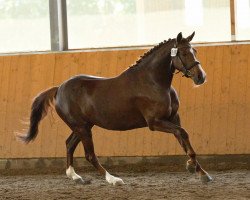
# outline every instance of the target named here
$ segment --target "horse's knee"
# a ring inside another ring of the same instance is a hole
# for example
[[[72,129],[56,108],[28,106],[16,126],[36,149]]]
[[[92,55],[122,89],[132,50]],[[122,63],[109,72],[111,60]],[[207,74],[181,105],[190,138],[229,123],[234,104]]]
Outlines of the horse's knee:
[[[189,139],[189,135],[188,134],[185,130],[186,129],[181,128],[180,131],[180,133],[179,133],[182,139],[186,140]]]

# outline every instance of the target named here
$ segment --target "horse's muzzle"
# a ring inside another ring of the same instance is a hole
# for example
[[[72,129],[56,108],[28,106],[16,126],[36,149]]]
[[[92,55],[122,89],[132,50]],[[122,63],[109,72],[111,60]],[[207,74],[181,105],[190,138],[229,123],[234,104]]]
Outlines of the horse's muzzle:
[[[195,70],[195,75],[193,76],[193,80],[196,85],[200,85],[204,83],[206,80],[206,75],[205,71],[201,68],[201,65],[197,65],[196,69]]]

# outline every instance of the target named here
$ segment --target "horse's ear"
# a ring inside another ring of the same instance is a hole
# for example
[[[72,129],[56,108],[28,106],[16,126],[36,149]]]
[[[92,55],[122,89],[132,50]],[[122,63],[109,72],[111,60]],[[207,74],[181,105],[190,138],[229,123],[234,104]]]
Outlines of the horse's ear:
[[[177,43],[180,43],[183,37],[182,36],[182,32],[180,32],[177,36]]]
[[[191,35],[186,38],[189,43],[193,38],[195,34],[195,30]]]

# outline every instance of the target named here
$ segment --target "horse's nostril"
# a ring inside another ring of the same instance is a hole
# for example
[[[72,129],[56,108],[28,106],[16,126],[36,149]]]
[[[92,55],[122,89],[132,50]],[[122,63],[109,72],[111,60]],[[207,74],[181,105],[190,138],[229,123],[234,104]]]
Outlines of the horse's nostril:
[[[198,73],[195,78],[195,83],[199,85],[204,83],[205,81],[205,79],[206,75],[202,73]]]
[[[197,77],[198,82],[200,82],[202,79],[202,75],[199,73]]]
[[[202,75],[204,74],[199,73],[197,77],[198,81],[204,81],[206,76]]]

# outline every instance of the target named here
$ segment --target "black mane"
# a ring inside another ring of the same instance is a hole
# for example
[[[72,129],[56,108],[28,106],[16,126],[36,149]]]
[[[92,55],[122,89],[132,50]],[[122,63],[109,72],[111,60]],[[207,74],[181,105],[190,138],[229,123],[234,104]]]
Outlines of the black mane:
[[[163,40],[165,41],[161,42],[146,52],[141,56],[140,55],[139,59],[136,61],[137,62],[130,67],[134,67],[138,66],[139,62],[140,63],[147,57],[153,53],[157,50],[159,49],[163,46],[167,44],[171,41],[170,37],[168,40]]]

